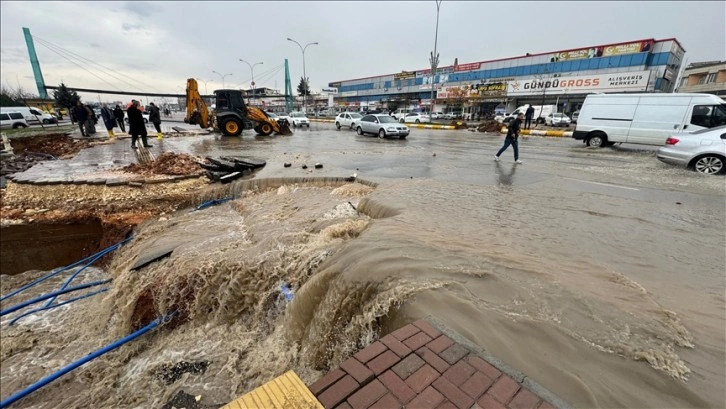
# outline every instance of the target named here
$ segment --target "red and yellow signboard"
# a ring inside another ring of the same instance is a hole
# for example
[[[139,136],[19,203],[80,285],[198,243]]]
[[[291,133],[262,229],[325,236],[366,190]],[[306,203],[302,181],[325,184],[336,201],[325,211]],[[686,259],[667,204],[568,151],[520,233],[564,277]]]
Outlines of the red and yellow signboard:
[[[650,50],[652,46],[652,41],[637,41],[639,42],[624,43],[605,46],[593,47],[579,49],[560,52],[553,54],[551,60],[552,62],[574,60],[607,56],[612,56],[644,52]]]

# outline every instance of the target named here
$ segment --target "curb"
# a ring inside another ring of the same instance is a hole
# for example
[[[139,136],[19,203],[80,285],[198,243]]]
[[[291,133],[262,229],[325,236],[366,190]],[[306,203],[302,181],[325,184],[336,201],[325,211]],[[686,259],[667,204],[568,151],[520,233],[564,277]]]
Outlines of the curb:
[[[565,131],[543,130],[532,130],[526,129],[528,130],[521,130],[520,133],[524,135],[542,136],[557,137],[572,137],[573,133],[572,131]],[[505,126],[499,132],[503,134],[506,134],[508,130]]]
[[[423,318],[455,342],[465,347],[483,358],[503,373],[511,377],[529,389],[541,398],[547,401],[559,409],[571,409],[574,407],[521,372],[512,368],[483,349],[449,328],[432,316],[429,315]]]
[[[331,119],[309,119],[310,122],[314,122],[329,123],[334,123],[335,121]]]
[[[449,130],[453,130],[457,129],[453,126],[449,125],[440,125],[432,124],[434,125],[428,124],[430,125],[418,124],[404,124],[410,128],[424,129],[428,129]]]

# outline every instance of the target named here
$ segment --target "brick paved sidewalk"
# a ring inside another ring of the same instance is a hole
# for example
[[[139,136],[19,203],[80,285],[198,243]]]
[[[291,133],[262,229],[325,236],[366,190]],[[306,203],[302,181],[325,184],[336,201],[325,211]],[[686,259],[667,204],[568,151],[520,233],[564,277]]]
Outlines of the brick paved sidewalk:
[[[325,408],[357,409],[370,408],[409,408],[414,409],[443,408],[486,408],[535,409],[566,408],[570,406],[536,383],[491,357],[485,358],[486,353],[440,325],[420,319],[397,330],[368,346],[308,387]]]

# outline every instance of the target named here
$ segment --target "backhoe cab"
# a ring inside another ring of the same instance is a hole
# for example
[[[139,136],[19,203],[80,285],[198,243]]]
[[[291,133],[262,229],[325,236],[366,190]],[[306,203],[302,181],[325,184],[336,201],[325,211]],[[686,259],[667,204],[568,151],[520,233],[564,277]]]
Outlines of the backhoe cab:
[[[247,106],[243,100],[242,91],[230,89],[215,90],[216,108],[210,115],[207,107],[198,92],[196,80],[190,77],[187,81],[187,115],[185,122],[199,125],[204,128],[213,126],[215,116],[217,127],[225,136],[237,136],[245,129],[253,129],[259,134],[265,136],[271,135],[273,132],[280,135],[291,135],[292,133],[286,120],[277,121],[269,117],[266,112],[258,108]]]

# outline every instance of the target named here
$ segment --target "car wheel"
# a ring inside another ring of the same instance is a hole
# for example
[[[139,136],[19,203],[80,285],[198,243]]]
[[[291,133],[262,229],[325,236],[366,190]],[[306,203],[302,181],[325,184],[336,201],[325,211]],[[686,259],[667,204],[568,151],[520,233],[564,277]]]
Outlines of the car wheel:
[[[42,122],[44,124],[48,124],[51,122],[47,119],[43,119]]]
[[[407,135],[402,135],[398,137],[401,139],[406,139]]]
[[[399,121],[399,123],[405,123],[405,119],[403,118],[402,117]]]
[[[352,130],[354,129],[355,125],[354,123],[351,123],[350,128],[348,129]]]
[[[385,138],[386,134],[384,129],[380,129],[378,133],[378,137],[382,139]]]
[[[712,175],[724,173],[725,169],[725,158],[713,155],[707,155],[698,158],[693,165],[694,170],[699,173]]]
[[[598,148],[602,147],[606,142],[606,138],[604,134],[600,133],[594,133],[587,139],[586,144],[591,147]]]
[[[362,135],[365,133],[362,130],[362,129],[359,125],[356,130],[358,135]]]
[[[420,120],[418,119],[416,119],[415,123],[419,124],[420,122]]]
[[[342,129],[341,128],[341,126],[339,122],[336,122],[335,125],[338,130]]]

